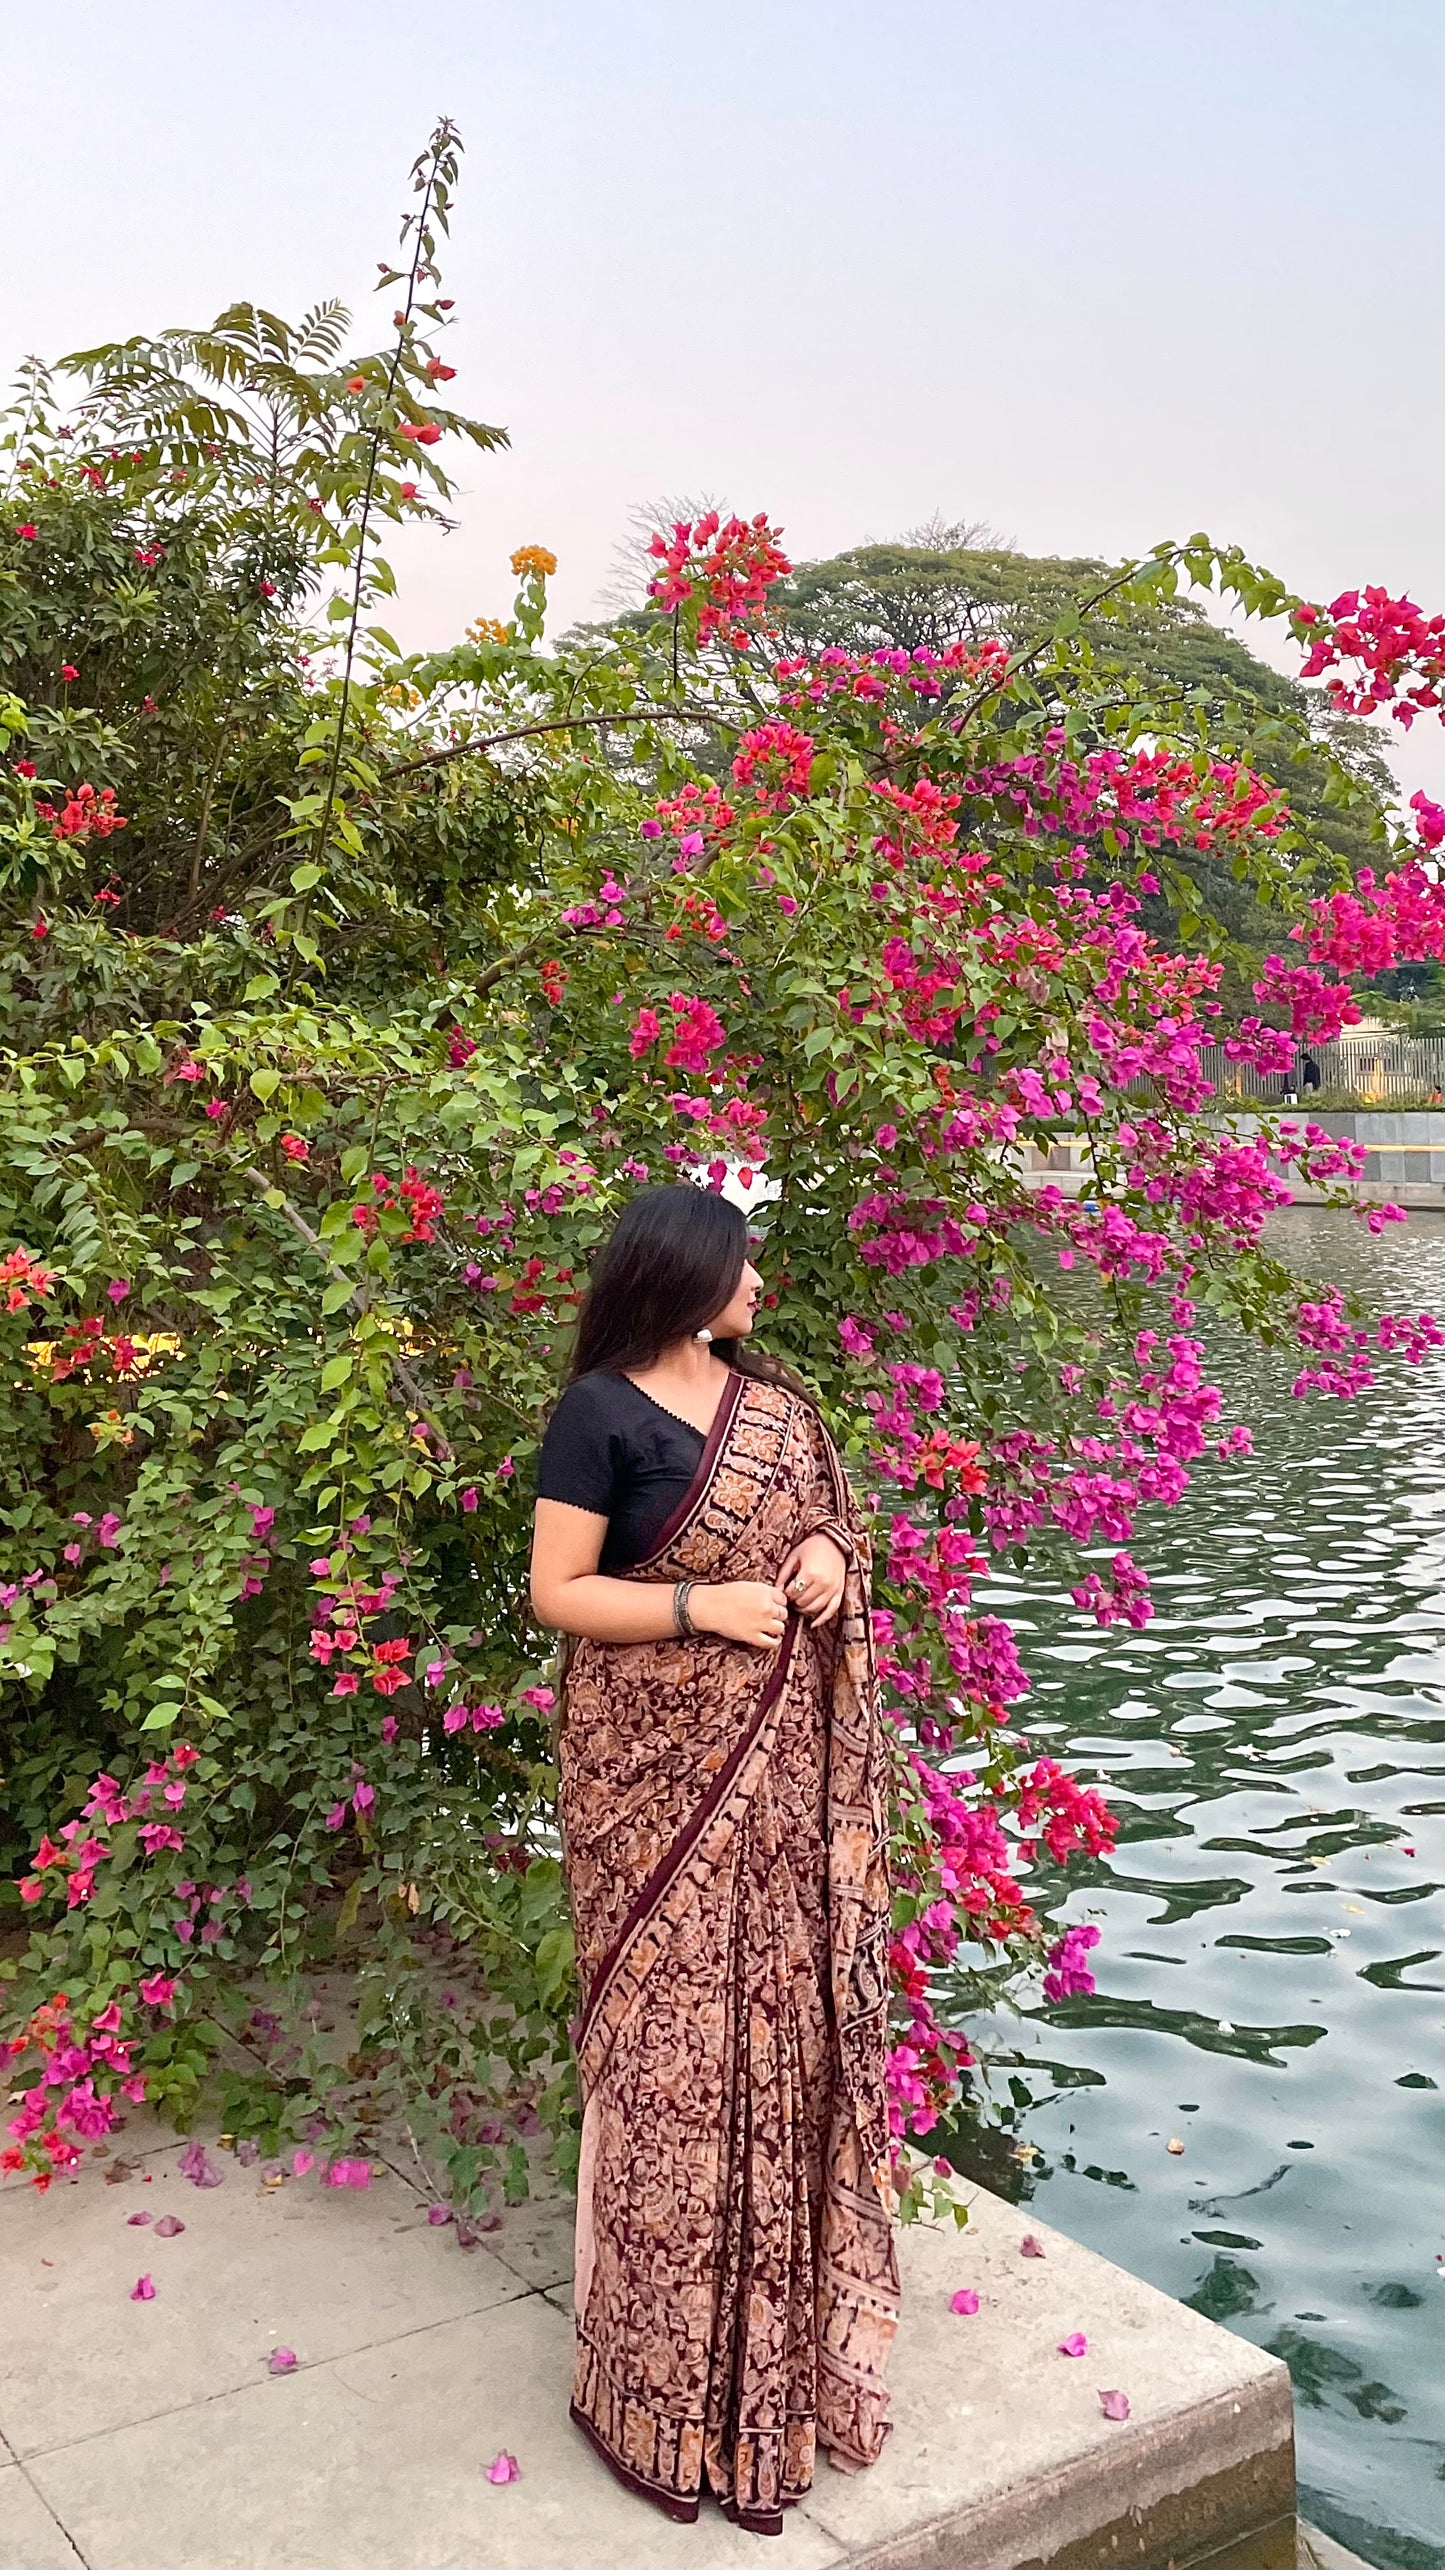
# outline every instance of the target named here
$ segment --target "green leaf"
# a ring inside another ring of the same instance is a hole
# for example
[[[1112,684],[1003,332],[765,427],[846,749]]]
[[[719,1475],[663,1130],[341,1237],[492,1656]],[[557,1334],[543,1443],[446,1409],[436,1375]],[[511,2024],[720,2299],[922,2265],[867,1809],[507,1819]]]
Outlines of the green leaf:
[[[336,1280],[327,1286],[322,1297],[321,1310],[323,1317],[329,1317],[352,1301],[355,1289],[345,1280]]]
[[[281,1083],[281,1074],[274,1069],[266,1068],[251,1072],[248,1084],[254,1095],[263,1103],[271,1100]]]
[[[170,1728],[178,1719],[182,1707],[178,1704],[162,1704],[155,1706],[139,1726],[142,1733]]]
[[[300,895],[312,889],[323,880],[323,869],[312,862],[297,866],[292,872],[290,878],[292,889]]]
[[[320,1380],[321,1392],[330,1392],[350,1380],[354,1367],[354,1361],[350,1352],[342,1352],[331,1358],[322,1369]]]

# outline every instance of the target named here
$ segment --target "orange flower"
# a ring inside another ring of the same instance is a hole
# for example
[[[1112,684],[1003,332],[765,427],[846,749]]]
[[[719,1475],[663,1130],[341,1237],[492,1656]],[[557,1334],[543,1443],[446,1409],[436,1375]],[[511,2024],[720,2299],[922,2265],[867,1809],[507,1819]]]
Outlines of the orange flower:
[[[511,568],[514,574],[521,576],[530,572],[545,577],[555,573],[557,566],[557,557],[546,548],[538,545],[525,545],[511,555]]]

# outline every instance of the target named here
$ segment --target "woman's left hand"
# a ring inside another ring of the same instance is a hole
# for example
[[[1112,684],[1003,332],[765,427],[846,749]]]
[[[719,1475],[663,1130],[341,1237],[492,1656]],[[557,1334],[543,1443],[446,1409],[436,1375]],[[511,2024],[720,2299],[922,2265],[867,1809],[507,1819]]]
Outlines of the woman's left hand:
[[[847,1562],[841,1550],[828,1536],[820,1533],[806,1538],[791,1552],[778,1577],[790,1605],[811,1625],[825,1624],[837,1614],[844,1592]]]

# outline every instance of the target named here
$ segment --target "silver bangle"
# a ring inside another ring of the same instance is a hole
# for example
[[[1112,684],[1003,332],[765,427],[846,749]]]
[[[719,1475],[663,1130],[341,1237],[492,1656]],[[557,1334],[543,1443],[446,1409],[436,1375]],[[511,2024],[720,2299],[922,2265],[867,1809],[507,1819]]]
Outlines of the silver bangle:
[[[690,1579],[683,1579],[676,1584],[673,1591],[672,1610],[674,1629],[682,1637],[692,1637],[697,1632],[689,1611],[690,1593],[695,1583]]]

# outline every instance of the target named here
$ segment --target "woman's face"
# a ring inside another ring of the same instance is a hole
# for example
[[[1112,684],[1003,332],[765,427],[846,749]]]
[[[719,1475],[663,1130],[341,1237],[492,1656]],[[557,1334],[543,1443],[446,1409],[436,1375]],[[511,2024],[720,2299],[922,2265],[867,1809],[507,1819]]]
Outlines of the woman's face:
[[[730,1340],[748,1335],[753,1328],[755,1315],[763,1290],[763,1280],[752,1264],[745,1261],[738,1284],[730,1300],[709,1325],[713,1339]]]

